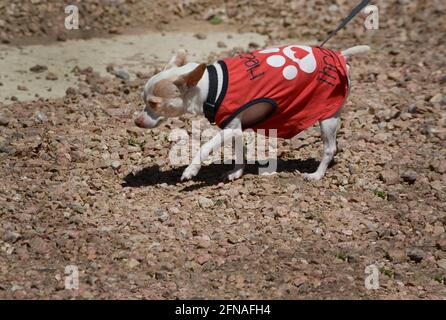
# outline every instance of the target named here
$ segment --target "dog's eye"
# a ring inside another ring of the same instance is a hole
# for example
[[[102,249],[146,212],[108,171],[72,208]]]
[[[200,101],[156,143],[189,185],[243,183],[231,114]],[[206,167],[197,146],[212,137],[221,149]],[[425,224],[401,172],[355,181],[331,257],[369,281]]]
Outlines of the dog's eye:
[[[151,101],[148,102],[150,108],[154,110],[156,110],[160,108],[160,103],[155,102]]]

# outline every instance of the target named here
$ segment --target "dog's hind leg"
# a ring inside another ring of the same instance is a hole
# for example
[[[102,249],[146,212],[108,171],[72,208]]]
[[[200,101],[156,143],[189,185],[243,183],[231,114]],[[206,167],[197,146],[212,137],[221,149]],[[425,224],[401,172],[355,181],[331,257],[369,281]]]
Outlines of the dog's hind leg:
[[[322,159],[316,171],[313,173],[308,174],[308,173],[303,174],[304,178],[315,181],[319,180],[323,178],[329,165],[333,159],[337,151],[336,140],[336,135],[337,129],[339,122],[339,112],[332,117],[321,121],[320,120],[321,134],[323,142],[323,154]]]

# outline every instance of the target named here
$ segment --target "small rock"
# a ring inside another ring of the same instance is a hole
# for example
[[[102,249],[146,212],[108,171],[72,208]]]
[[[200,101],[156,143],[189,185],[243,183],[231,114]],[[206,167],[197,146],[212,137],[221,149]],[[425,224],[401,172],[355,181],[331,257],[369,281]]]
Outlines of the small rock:
[[[253,49],[257,49],[261,46],[257,43],[255,42],[250,42],[248,45],[249,48]]]
[[[119,71],[115,71],[114,74],[117,78],[124,80],[129,80],[130,78],[130,76],[126,71],[122,70],[117,70]]]
[[[14,243],[20,239],[21,239],[21,235],[18,233],[10,231],[9,231],[4,235],[3,240],[7,242]]]
[[[405,250],[395,249],[389,249],[387,253],[388,258],[393,262],[397,263],[401,263],[405,261],[406,259],[406,255],[404,251]]]
[[[399,197],[399,194],[396,192],[391,191],[387,193],[387,200],[390,201],[397,201]]]
[[[15,292],[16,291],[22,290],[24,288],[16,284],[11,287],[11,291]]]
[[[446,173],[446,160],[436,160],[430,165],[430,169],[435,171],[441,174]],[[0,117],[1,119],[1,115]]]
[[[80,214],[84,214],[86,212],[86,208],[83,205],[79,204],[73,204],[71,207],[74,211]]]
[[[387,184],[390,185],[398,184],[400,179],[397,172],[394,170],[383,170],[380,174],[380,179]]]
[[[58,80],[58,76],[55,74],[51,72],[48,72],[45,78],[47,79],[45,80],[54,81]]]
[[[2,144],[0,144],[0,153],[13,154],[15,151],[16,150],[12,147]]]
[[[203,196],[200,196],[198,200],[199,205],[203,208],[206,208],[211,207],[215,204],[214,203],[211,199],[209,199]]]
[[[442,259],[438,261],[437,264],[439,267],[445,270],[446,270],[446,259]]]
[[[164,222],[168,220],[170,216],[169,215],[166,211],[161,208],[157,208],[155,211],[156,216],[157,216],[159,221],[162,222]]]
[[[22,85],[18,85],[17,88],[19,91],[29,91],[29,90],[26,86]]]
[[[424,251],[418,248],[412,248],[407,251],[407,256],[413,261],[417,263],[421,262],[424,258],[426,255]]]
[[[436,246],[438,249],[446,252],[446,237],[444,237],[437,240]]]
[[[339,11],[339,6],[335,4],[331,5],[328,7],[328,9],[330,12],[335,12]]]
[[[5,116],[0,114],[0,125],[3,126],[7,126],[9,124],[10,120],[10,119]]]
[[[48,120],[48,118],[44,112],[40,111],[39,110],[36,114],[36,120],[39,122],[47,122]]]
[[[227,48],[226,42],[225,44],[223,41],[218,41],[217,43],[217,47],[220,48]]]
[[[211,258],[209,254],[202,254],[197,257],[197,262],[201,265],[202,265],[209,261]]]
[[[417,106],[415,104],[411,104],[408,108],[407,111],[410,113],[416,113],[418,110]]]
[[[429,100],[429,102],[434,103],[440,103],[443,99],[443,95],[440,93],[439,93],[435,95]]]
[[[401,173],[401,177],[404,181],[410,183],[408,184],[412,184],[416,181],[417,177],[417,173],[416,172],[412,170],[407,170],[409,171],[405,171],[402,175]]]
[[[128,260],[127,265],[130,269],[133,269],[139,265],[140,263],[139,261],[133,258],[132,258]]]
[[[68,39],[67,38],[66,34],[62,33],[61,33],[57,35],[57,41],[64,42]]]
[[[114,161],[111,161],[111,167],[114,169],[118,169],[122,166],[121,165],[120,161],[116,160],[112,160]]]
[[[423,124],[421,128],[421,132],[423,135],[430,136],[436,132],[438,131],[435,128],[428,124]]]
[[[77,90],[75,88],[71,87],[69,87],[68,89],[67,87],[66,94],[68,96],[76,95],[77,94]]]
[[[94,295],[89,291],[84,291],[81,295],[82,298],[85,299],[93,299],[94,297]]]
[[[296,278],[292,281],[292,284],[297,287],[299,287],[303,285],[307,280],[308,279],[304,276],[300,276]]]
[[[445,187],[444,183],[438,180],[431,182],[430,184],[432,188],[433,189],[437,191],[441,191],[446,188]]]
[[[193,36],[200,40],[202,40],[207,39],[207,35],[203,33],[198,33]]]
[[[45,71],[48,70],[48,67],[43,65],[36,65],[30,68],[30,70],[31,72],[40,73]]]

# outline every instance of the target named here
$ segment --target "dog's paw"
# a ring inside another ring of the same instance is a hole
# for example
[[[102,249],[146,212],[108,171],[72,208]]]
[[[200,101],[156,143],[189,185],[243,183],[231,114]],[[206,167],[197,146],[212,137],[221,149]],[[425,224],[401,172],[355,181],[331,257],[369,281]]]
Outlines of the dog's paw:
[[[272,176],[277,174],[277,171],[260,171],[259,174],[261,176]]]
[[[232,181],[236,180],[242,177],[244,172],[244,168],[238,168],[240,169],[235,169],[229,172],[226,176],[227,180]]]
[[[303,176],[305,180],[312,181],[318,181],[322,179],[324,175],[316,172],[312,173],[303,173],[302,176]]]
[[[191,179],[197,175],[200,169],[200,167],[201,166],[192,164],[188,166],[184,171],[181,178],[181,181],[186,181]]]

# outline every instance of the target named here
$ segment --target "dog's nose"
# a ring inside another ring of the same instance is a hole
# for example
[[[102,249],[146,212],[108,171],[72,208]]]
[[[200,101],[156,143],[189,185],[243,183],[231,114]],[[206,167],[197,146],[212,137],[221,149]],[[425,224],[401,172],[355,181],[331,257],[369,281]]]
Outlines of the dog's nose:
[[[141,128],[144,128],[144,118],[142,116],[138,116],[134,121],[135,125]]]

